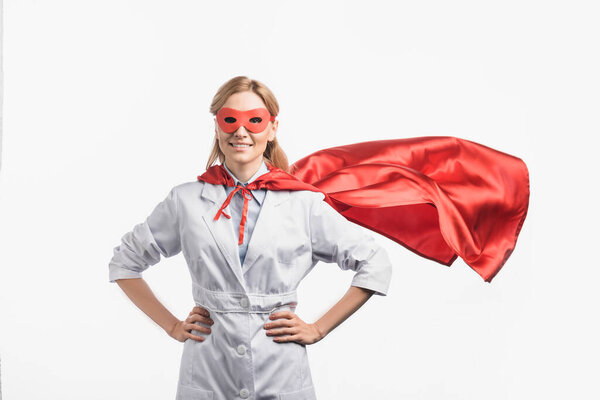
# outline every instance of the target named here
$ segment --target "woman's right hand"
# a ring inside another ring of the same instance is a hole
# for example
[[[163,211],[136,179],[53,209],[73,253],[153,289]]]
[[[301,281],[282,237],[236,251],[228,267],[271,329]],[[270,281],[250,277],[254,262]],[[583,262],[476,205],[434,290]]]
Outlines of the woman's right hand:
[[[211,326],[214,322],[210,317],[209,311],[201,307],[194,307],[186,320],[177,322],[168,333],[173,338],[181,342],[185,342],[188,338],[199,341],[203,341],[206,339],[202,336],[198,336],[191,333],[191,330],[193,330],[208,334],[212,333],[210,327],[207,327],[194,323],[199,322]]]

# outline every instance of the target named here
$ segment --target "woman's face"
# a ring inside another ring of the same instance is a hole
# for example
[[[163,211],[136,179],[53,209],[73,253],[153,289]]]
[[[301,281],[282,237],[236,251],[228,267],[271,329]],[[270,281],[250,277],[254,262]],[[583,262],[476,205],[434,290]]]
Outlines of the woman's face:
[[[219,125],[215,116],[215,137],[218,141],[221,150],[225,156],[225,162],[228,167],[235,165],[239,167],[245,164],[259,164],[267,145],[267,142],[274,140],[279,121],[269,122],[267,127],[264,131],[257,133],[253,133],[247,130],[244,126],[240,126],[235,132],[231,133],[224,132]],[[225,103],[222,108],[232,108],[241,111],[245,111],[260,108],[266,108],[266,106],[260,97],[253,92],[249,91],[235,93],[230,96]],[[233,144],[248,144],[248,147],[234,147]]]

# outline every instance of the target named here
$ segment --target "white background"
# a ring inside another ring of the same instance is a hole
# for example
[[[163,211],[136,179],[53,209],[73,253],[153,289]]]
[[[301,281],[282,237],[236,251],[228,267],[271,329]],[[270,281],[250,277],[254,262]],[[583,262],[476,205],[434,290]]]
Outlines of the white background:
[[[245,75],[262,81],[274,91],[281,105],[278,137],[291,162],[322,148],[362,141],[432,135],[450,135],[472,140],[522,158],[529,167],[531,183],[530,209],[513,255],[490,285],[459,259],[450,268],[422,258],[373,232],[392,257],[395,269],[388,297],[374,297],[322,341],[307,348],[318,399],[592,399],[600,397],[598,327],[598,232],[597,145],[600,103],[599,11],[592,1],[426,1],[422,2],[340,1],[77,1],[9,0],[4,2],[4,131],[0,177],[0,349],[3,399],[174,399],[182,345],[172,339],[132,304],[115,284],[108,283],[108,263],[121,236],[144,219],[174,185],[193,180],[203,172],[212,141],[213,123],[208,108],[217,87],[234,76]],[[298,314],[309,323],[317,319],[345,293],[353,276],[331,264],[319,264],[300,285]],[[187,267],[181,254],[150,268],[144,276],[157,295],[174,314],[184,319],[193,304]]]

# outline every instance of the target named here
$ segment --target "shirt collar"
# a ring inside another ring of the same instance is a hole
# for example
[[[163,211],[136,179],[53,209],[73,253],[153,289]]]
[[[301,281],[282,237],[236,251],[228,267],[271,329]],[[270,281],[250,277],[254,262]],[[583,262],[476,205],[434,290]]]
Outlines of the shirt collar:
[[[259,168],[255,174],[245,183],[243,183],[229,170],[224,161],[222,164],[226,170],[228,174],[232,177],[236,185],[245,186],[253,181],[262,175],[269,172],[268,168],[263,160]],[[261,204],[264,198],[264,190],[256,190],[252,191],[254,195],[253,197]]]

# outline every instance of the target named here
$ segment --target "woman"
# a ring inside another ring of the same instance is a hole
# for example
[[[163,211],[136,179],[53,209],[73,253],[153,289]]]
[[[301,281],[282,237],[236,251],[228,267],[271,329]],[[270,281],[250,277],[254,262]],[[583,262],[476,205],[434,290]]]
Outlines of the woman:
[[[177,399],[214,399],[253,398],[257,400],[305,400],[316,399],[305,346],[319,341],[363,305],[374,294],[386,296],[391,277],[391,264],[387,254],[364,229],[350,222],[323,200],[323,194],[294,180],[288,173],[287,159],[276,140],[278,104],[272,92],[262,83],[243,77],[236,77],[225,83],[216,93],[210,109],[215,116],[215,143],[208,162],[207,171],[195,181],[176,185],[145,221],[124,236],[109,265],[111,282],[117,282],[130,299],[173,338],[184,343],[177,394]],[[293,313],[297,304],[296,287],[318,261],[335,262],[341,268],[355,271],[351,287],[339,302],[316,322],[308,324]],[[155,297],[140,275],[147,267],[182,251],[192,276],[195,307],[184,322],[171,314]],[[218,157],[222,165],[212,165]]]

